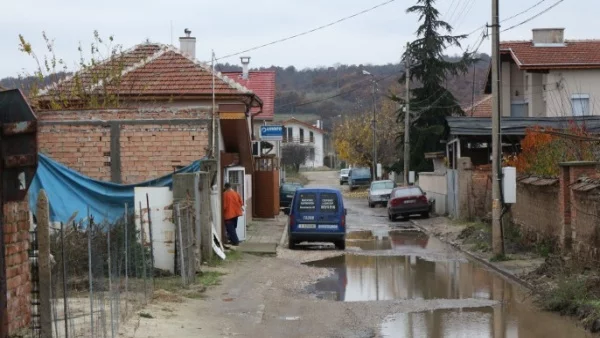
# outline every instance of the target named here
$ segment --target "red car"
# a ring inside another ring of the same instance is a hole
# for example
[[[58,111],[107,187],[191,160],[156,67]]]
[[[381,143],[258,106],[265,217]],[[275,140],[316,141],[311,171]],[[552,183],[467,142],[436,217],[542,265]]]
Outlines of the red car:
[[[416,186],[395,187],[391,192],[390,199],[387,204],[388,218],[393,221],[398,217],[408,218],[411,215],[418,214],[427,219],[431,210],[431,203],[426,196],[426,193],[422,191],[420,187]]]

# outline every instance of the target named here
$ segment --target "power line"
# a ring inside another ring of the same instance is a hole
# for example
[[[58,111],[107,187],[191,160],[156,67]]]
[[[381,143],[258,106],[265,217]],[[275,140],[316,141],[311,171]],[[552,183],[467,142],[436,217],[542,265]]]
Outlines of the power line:
[[[389,0],[384,2],[346,17],[340,19],[307,31],[287,37],[283,38],[261,45],[254,47],[238,52],[226,55],[218,59],[216,61],[223,59],[239,55],[262,48],[268,46],[283,42],[292,39],[315,32],[316,31],[321,30],[342,22],[372,11],[378,8],[389,4],[397,0]]]
[[[531,21],[540,16],[544,14],[555,7],[559,4],[565,0],[559,0],[549,7],[533,16],[519,23],[509,27],[500,32],[504,32],[513,29]]]
[[[540,0],[538,2],[522,11],[500,21],[500,23],[508,21],[526,13],[531,10],[537,7],[547,0]],[[486,28],[486,25],[483,25],[466,34],[463,34],[469,36],[483,28]]]
[[[467,18],[470,12],[473,8],[475,3],[475,0],[468,0],[462,10],[463,14],[458,16],[457,19],[456,27],[454,29],[458,30],[464,21],[465,18]]]

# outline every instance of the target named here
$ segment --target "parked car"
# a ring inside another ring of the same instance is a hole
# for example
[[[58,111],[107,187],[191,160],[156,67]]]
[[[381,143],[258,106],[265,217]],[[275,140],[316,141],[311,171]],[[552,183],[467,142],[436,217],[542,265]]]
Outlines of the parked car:
[[[373,181],[370,186],[368,193],[368,203],[369,207],[373,208],[376,204],[380,204],[386,206],[389,199],[392,191],[396,185],[394,181],[388,180],[380,180],[378,181]]]
[[[347,185],[348,181],[348,174],[350,170],[351,169],[341,169],[340,172],[339,181],[340,179],[340,185],[343,185],[345,182]]]
[[[338,249],[345,250],[346,224],[346,217],[347,211],[344,207],[344,203],[342,195],[340,191],[336,189],[322,188],[301,188],[296,190],[292,203],[288,220],[288,245],[290,249],[295,249],[300,242],[333,242]]]
[[[368,168],[351,168],[348,174],[348,184],[351,191],[359,187],[366,187],[370,185],[371,181],[371,170]]]
[[[280,200],[280,209],[282,209],[285,214],[289,214],[289,209],[296,190],[303,187],[301,183],[282,183],[279,190]]]
[[[388,218],[393,221],[399,216],[406,218],[414,214],[419,214],[423,217],[428,218],[431,210],[431,203],[428,199],[425,192],[423,192],[419,186],[405,186],[401,187],[393,188],[390,199],[387,204]]]

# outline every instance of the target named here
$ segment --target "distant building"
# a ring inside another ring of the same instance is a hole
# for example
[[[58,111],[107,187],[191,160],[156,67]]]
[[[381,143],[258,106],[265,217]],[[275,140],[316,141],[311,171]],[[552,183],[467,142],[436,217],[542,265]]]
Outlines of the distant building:
[[[309,157],[304,163],[303,167],[316,168],[325,166],[325,143],[326,131],[321,128],[320,121],[317,121],[317,126],[292,118],[283,123],[284,128],[283,145],[287,143],[295,143],[310,147],[310,153]]]

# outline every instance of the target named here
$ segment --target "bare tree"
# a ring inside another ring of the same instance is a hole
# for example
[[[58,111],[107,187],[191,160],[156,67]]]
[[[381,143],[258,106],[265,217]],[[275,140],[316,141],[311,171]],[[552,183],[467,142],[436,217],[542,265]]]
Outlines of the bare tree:
[[[282,157],[281,161],[284,166],[288,166],[293,167],[294,171],[299,171],[300,165],[304,164],[306,160],[310,157],[312,146],[295,143],[287,143],[282,146]]]

